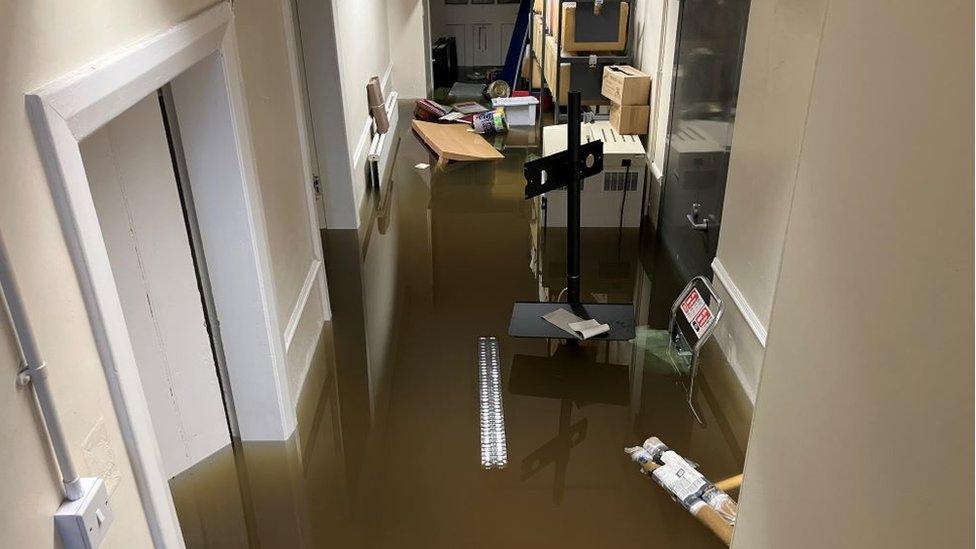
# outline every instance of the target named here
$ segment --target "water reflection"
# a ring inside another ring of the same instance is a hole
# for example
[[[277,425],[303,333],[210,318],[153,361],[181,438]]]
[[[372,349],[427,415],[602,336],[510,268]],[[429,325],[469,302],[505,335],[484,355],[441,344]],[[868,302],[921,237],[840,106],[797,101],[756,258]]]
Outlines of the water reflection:
[[[506,336],[513,300],[537,299],[543,290],[554,297],[562,290],[565,267],[565,232],[541,227],[531,203],[523,200],[522,164],[532,148],[510,148],[502,162],[427,169],[415,168],[418,163],[434,164],[409,133],[403,134],[391,184],[371,198],[368,229],[326,234],[328,276],[334,315],[299,404],[299,429],[288,443],[243,443],[215,466],[172,481],[189,547],[530,547],[626,547],[658,543],[671,547],[717,547],[721,545],[665,493],[636,473],[621,449],[653,434],[701,464],[707,475],[717,478],[741,472],[742,448],[720,402],[724,389],[706,382],[703,394],[707,428],[695,423],[666,359],[650,300],[653,276],[644,266],[649,255],[637,230],[596,229],[583,232],[584,291],[598,301],[635,301],[642,328],[633,342],[603,342],[569,346],[557,341],[512,339]],[[478,337],[494,335],[500,340],[510,468],[485,472],[480,467],[476,353]],[[200,496],[219,492],[226,499],[218,504]],[[215,523],[208,515],[220,515],[228,524]]]

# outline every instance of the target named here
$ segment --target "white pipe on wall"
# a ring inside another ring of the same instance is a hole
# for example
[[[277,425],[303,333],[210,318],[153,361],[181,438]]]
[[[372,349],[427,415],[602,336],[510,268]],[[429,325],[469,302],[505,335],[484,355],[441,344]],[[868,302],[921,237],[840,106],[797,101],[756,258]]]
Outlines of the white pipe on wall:
[[[25,368],[19,375],[19,383],[32,385],[60,471],[65,497],[71,501],[76,501],[84,495],[84,489],[70,456],[61,425],[47,382],[47,371],[32,330],[3,243],[0,239],[0,296],[7,303],[7,308],[18,343]]]

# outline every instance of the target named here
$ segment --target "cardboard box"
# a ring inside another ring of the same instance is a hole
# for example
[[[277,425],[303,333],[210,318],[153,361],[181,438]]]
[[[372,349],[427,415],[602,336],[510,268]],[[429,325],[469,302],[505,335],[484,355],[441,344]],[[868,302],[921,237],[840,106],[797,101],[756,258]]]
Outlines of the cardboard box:
[[[612,65],[604,68],[601,94],[613,103],[624,106],[635,105],[648,105],[651,86],[651,76],[628,65]]]
[[[531,71],[532,82],[531,85],[532,89],[537,89],[541,88],[542,76],[542,68],[538,61],[529,57],[527,50],[526,52],[521,69],[521,76],[527,80],[529,79]]]
[[[571,64],[568,62],[561,63],[559,69],[559,85],[560,89],[558,94],[554,91],[557,85],[556,70],[557,51],[555,37],[546,35],[545,74],[546,81],[560,105],[568,104],[568,93],[571,82]]]
[[[545,0],[548,4],[545,11],[546,19],[546,30],[548,34],[554,34],[553,29],[555,29],[558,24],[558,17],[560,0]]]
[[[650,110],[649,105],[630,105],[622,106],[615,103],[610,106],[610,122],[612,126],[620,135],[644,135],[648,133]]]
[[[592,3],[586,4],[577,11],[577,2],[562,3],[563,14],[562,19],[562,48],[568,52],[618,52],[626,50],[628,30],[629,2],[609,3],[604,4],[602,12],[598,15],[593,12]],[[584,34],[577,35],[577,20],[578,16],[582,25],[586,30]]]
[[[532,14],[532,45],[533,53],[537,59],[541,60],[543,48],[545,47],[542,16],[538,14]]]

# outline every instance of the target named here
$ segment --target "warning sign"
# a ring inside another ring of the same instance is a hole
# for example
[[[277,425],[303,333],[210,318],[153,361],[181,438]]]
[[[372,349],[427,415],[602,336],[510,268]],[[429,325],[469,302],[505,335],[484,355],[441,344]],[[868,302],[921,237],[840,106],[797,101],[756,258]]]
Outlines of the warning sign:
[[[693,288],[691,292],[683,299],[680,307],[685,317],[695,332],[696,336],[700,338],[705,331],[709,328],[714,319],[714,315],[702,297],[697,288]]]

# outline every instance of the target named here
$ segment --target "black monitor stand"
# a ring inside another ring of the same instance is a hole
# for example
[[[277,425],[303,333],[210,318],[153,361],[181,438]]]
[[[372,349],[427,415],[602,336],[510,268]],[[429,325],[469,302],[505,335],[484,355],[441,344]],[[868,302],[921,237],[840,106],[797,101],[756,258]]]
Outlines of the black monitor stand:
[[[597,140],[581,145],[581,104],[579,91],[571,91],[568,98],[569,114],[566,150],[528,162],[523,166],[526,183],[525,198],[529,199],[552,190],[567,187],[567,303],[541,302],[515,302],[508,333],[514,337],[539,338],[567,338],[567,333],[541,317],[561,307],[583,319],[594,319],[611,327],[610,331],[591,339],[602,340],[629,340],[635,338],[634,304],[581,303],[580,235],[581,231],[580,205],[581,201],[581,181],[586,177],[598,174],[603,170],[603,141]]]

